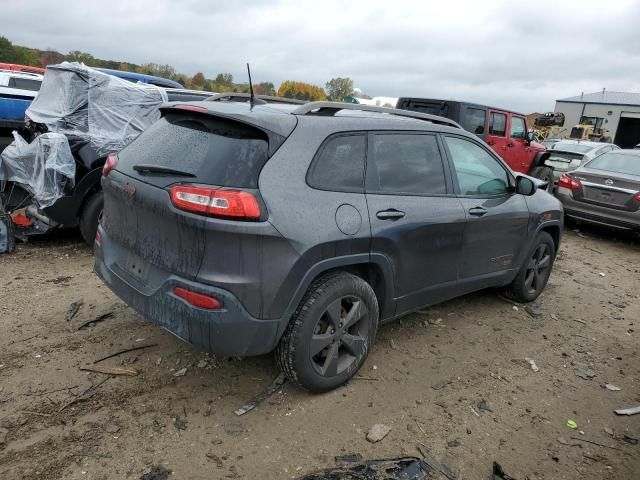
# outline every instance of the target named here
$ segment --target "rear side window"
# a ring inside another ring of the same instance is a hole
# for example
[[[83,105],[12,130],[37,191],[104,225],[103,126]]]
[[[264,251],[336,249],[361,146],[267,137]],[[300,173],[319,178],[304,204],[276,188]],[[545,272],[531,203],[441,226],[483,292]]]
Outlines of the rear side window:
[[[442,160],[435,135],[413,134],[379,134],[374,137],[373,163],[367,183],[368,191],[372,192],[404,194],[446,194],[446,184]]]
[[[11,78],[8,86],[13,88],[25,90],[35,91],[39,91],[41,84],[41,80],[30,79],[16,78]]]
[[[351,135],[333,137],[324,143],[309,170],[307,181],[310,186],[321,190],[362,192],[363,190],[366,149],[366,135]]]
[[[486,114],[485,110],[474,108],[466,108],[462,123],[463,128],[468,131],[477,135],[481,135],[485,133]]]
[[[158,167],[164,167],[193,175],[188,181],[218,186],[250,188],[257,188],[260,171],[268,159],[268,140],[265,133],[257,129],[240,123],[214,117],[178,114],[168,114],[150,127],[120,153],[117,169],[128,175],[140,176],[133,167],[148,164]],[[167,185],[175,181],[176,176],[145,174],[145,181],[155,184]]]
[[[497,136],[505,136],[506,132],[506,115],[494,112],[492,112],[491,117],[489,129],[489,134]]]

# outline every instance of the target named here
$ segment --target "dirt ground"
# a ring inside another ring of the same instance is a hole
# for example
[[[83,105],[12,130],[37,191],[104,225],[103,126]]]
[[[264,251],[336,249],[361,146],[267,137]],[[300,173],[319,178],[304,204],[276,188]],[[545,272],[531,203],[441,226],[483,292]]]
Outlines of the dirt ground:
[[[0,479],[137,479],[154,464],[170,469],[174,479],[288,479],[335,465],[334,456],[359,452],[365,459],[420,455],[416,445],[465,479],[489,479],[493,460],[515,479],[640,479],[640,416],[616,416],[613,409],[640,406],[640,241],[627,236],[583,228],[566,232],[549,286],[534,306],[514,305],[492,291],[479,292],[407,317],[381,329],[375,347],[357,378],[341,389],[322,395],[311,395],[287,385],[246,415],[237,418],[232,411],[267,387],[278,373],[270,356],[245,359],[216,359],[194,350],[164,331],[147,323],[122,303],[92,274],[93,254],[74,234],[63,234],[21,245],[14,254],[0,256]],[[96,365],[134,368],[138,376],[113,376],[79,370],[95,360],[120,350],[150,344],[158,345],[114,357]],[[369,428],[379,422],[393,428],[387,437],[375,444],[365,440]],[[65,320],[71,302],[83,301],[74,319]],[[111,316],[79,330],[79,325],[110,312]],[[606,383],[621,387],[619,392],[603,388]],[[577,429],[567,427],[567,420],[576,421]],[[532,359],[539,370],[534,372],[527,359]]]

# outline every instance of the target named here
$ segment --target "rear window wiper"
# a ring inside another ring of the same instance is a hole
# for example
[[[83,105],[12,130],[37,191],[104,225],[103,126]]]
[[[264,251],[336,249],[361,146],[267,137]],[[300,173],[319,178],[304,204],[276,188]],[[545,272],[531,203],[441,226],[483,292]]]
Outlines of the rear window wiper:
[[[138,164],[131,167],[137,172],[143,174],[154,174],[175,176],[184,177],[188,177],[192,178],[196,176],[192,173],[179,170],[168,167],[146,164]]]

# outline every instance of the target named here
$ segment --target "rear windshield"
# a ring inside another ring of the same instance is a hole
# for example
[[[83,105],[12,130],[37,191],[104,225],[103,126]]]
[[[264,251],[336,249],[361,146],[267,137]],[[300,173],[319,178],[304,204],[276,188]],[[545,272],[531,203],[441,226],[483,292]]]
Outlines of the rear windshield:
[[[609,152],[598,157],[587,164],[588,168],[606,171],[631,175],[636,175],[640,176],[640,155],[629,154],[617,152]]]
[[[438,102],[409,101],[408,101],[406,101],[401,108],[428,114],[442,116],[446,117],[449,111],[449,106],[447,102],[440,101]]]
[[[257,188],[259,174],[268,158],[268,140],[265,133],[255,128],[236,122],[213,117],[179,114],[167,114],[143,133],[120,153],[117,170],[132,176],[141,176],[133,167],[137,165],[152,165],[156,167],[164,167],[193,175],[192,182],[228,187]],[[152,178],[159,175],[145,174],[146,181],[157,184]],[[171,182],[163,181],[165,185]]]
[[[588,152],[597,148],[591,145],[587,145],[575,143],[559,142],[553,144],[550,148],[554,150],[564,151],[568,152],[581,153],[583,154]]]

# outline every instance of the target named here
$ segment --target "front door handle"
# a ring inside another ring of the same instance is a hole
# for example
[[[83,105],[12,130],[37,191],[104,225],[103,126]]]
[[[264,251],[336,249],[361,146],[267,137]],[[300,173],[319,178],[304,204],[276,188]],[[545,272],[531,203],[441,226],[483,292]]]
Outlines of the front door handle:
[[[379,211],[376,215],[378,219],[385,220],[394,220],[405,217],[405,212],[393,209],[389,209],[387,210]]]
[[[478,216],[482,216],[489,212],[485,208],[479,207],[474,207],[469,210],[469,214],[471,215]]]

